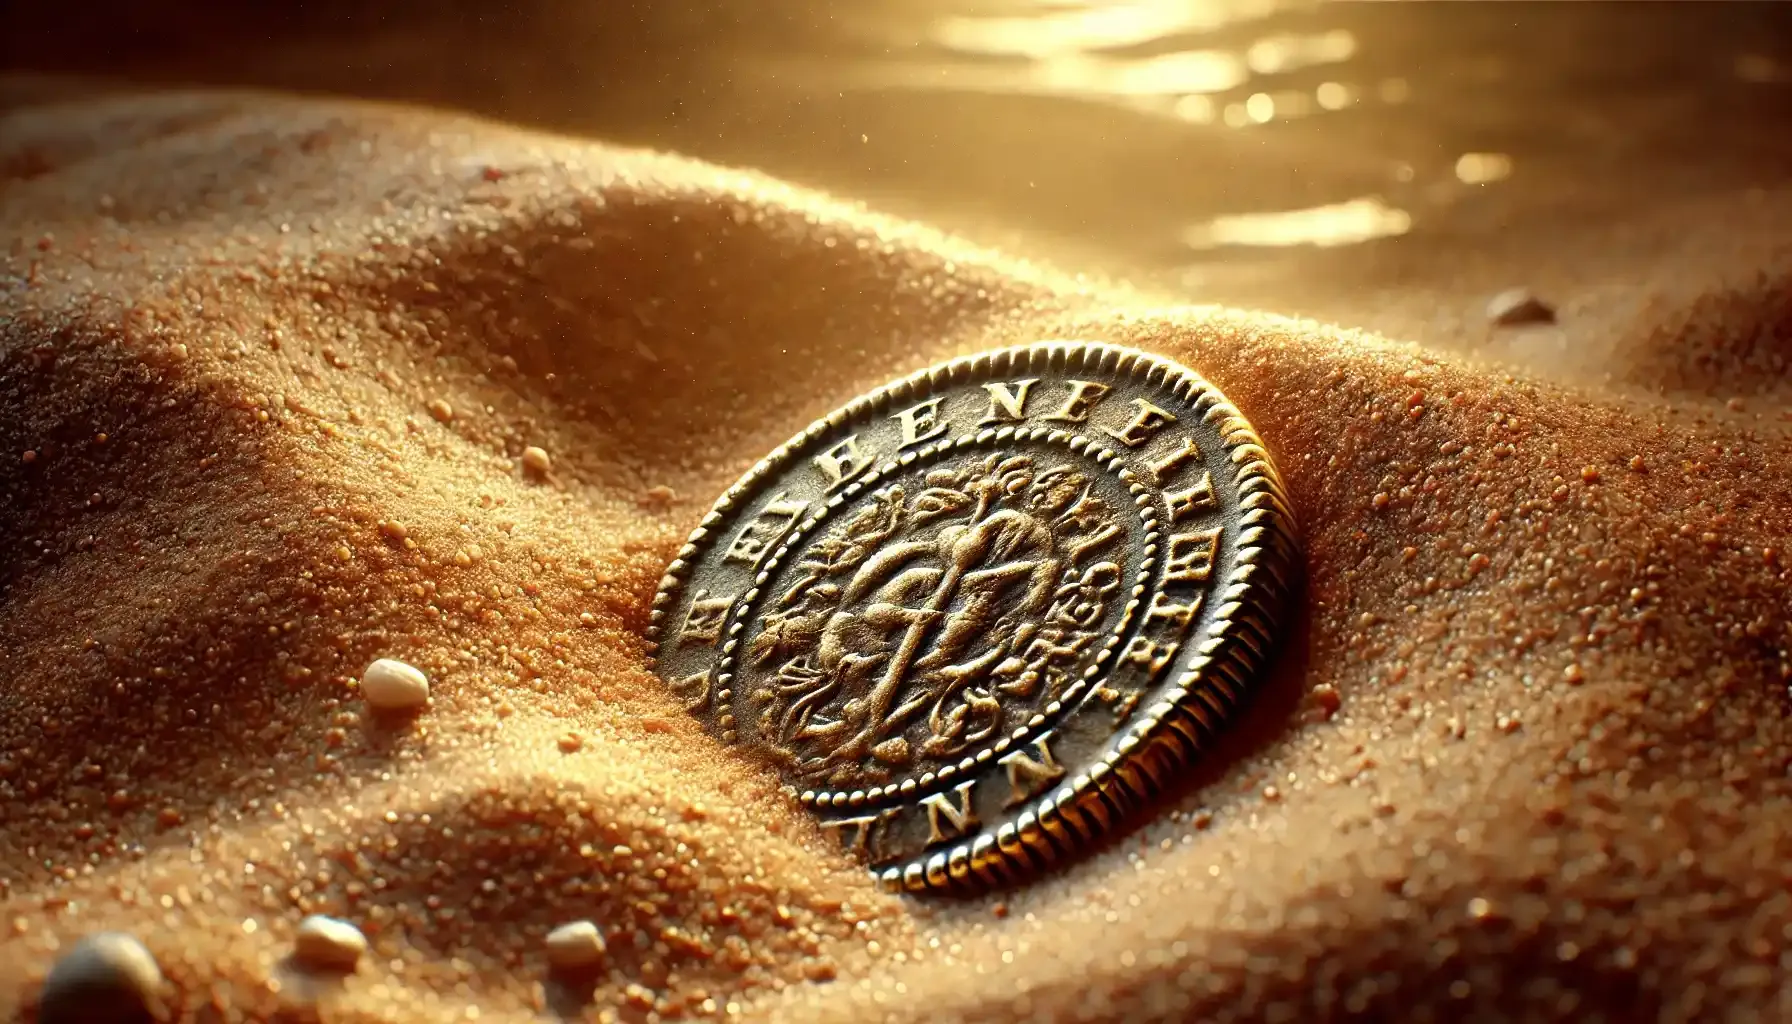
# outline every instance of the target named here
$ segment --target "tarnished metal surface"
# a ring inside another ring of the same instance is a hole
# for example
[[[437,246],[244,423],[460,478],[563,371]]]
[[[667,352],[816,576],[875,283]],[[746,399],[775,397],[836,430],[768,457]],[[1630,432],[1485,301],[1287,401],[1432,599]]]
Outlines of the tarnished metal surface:
[[[721,498],[664,576],[651,627],[657,670],[715,735],[773,763],[803,802],[889,885],[913,890],[989,886],[1019,879],[1093,839],[1186,764],[1242,698],[1277,643],[1276,619],[1291,573],[1295,532],[1270,458],[1244,418],[1193,371],[1140,352],[1099,344],[1043,343],[955,360],[869,393],[815,424],[757,465]]]

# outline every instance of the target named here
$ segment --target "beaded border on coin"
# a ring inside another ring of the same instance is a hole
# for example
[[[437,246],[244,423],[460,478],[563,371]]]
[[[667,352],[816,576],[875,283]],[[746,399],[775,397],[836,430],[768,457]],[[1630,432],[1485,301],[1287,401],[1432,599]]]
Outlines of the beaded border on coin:
[[[648,667],[657,668],[667,615],[722,526],[797,456],[848,425],[949,386],[1007,373],[1092,371],[1140,377],[1148,385],[1166,390],[1218,434],[1235,473],[1237,505],[1228,522],[1237,535],[1231,572],[1213,586],[1218,601],[1202,642],[1192,655],[1176,657],[1178,678],[1151,705],[1137,710],[1100,758],[1031,800],[1023,812],[999,829],[873,872],[886,888],[913,892],[976,889],[1014,884],[1099,841],[1152,796],[1164,790],[1235,712],[1275,650],[1274,621],[1291,598],[1297,571],[1298,533],[1277,471],[1255,430],[1221,394],[1194,371],[1146,352],[1100,342],[1046,341],[957,358],[913,374],[860,396],[821,419],[761,460],[719,498],[662,576],[646,632]],[[915,779],[881,792],[820,793],[787,787],[807,807],[856,807],[881,797],[913,794]],[[724,671],[708,683],[726,701],[732,676]],[[724,664],[730,663],[741,625],[737,619],[724,650]],[[732,715],[720,716],[723,741],[735,743]],[[998,431],[986,429],[957,443],[987,443]],[[1092,675],[1112,651],[1111,643],[1091,671]],[[830,498],[830,508],[839,506],[843,494]],[[913,461],[907,455],[884,469]]]

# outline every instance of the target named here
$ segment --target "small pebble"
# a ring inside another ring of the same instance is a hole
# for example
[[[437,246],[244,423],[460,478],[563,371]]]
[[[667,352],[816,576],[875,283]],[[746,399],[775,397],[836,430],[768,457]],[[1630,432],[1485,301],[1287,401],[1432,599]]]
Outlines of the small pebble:
[[[551,460],[549,455],[543,448],[532,446],[525,448],[522,454],[522,463],[525,469],[536,474],[546,474],[551,468]]]
[[[562,971],[576,971],[588,969],[601,962],[606,952],[606,946],[602,936],[595,924],[587,920],[568,923],[553,929],[547,936],[545,941],[549,963],[554,969]]]
[[[133,937],[119,933],[99,933],[82,939],[55,963],[43,985],[37,1019],[43,1024],[119,1024],[151,1020],[155,1014],[163,977],[151,953]]]
[[[383,658],[371,663],[363,673],[361,679],[361,692],[368,704],[377,710],[393,711],[415,709],[426,705],[429,695],[429,683],[425,674],[413,666],[398,660]]]
[[[1322,683],[1315,686],[1312,691],[1312,697],[1326,719],[1330,719],[1341,707],[1342,701],[1340,692],[1331,684]]]
[[[310,968],[352,971],[368,948],[367,940],[360,930],[348,922],[321,915],[312,915],[302,921],[296,933],[293,956],[297,962]]]
[[[434,399],[427,404],[427,410],[433,418],[442,423],[449,423],[454,417],[454,410],[449,403],[441,399]]]
[[[1556,323],[1556,314],[1554,308],[1523,288],[1514,288],[1496,295],[1486,306],[1486,316],[1489,322],[1497,326],[1514,326]]]

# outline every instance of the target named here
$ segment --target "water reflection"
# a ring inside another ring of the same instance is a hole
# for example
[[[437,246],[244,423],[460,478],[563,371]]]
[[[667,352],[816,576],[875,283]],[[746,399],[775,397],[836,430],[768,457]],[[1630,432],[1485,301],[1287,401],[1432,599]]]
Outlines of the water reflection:
[[[1293,5],[1285,0],[1097,0],[1011,0],[1008,11],[994,15],[945,14],[935,22],[929,35],[949,49],[982,56],[1013,56],[1042,60],[1064,55],[1141,46],[1183,34],[1210,32],[1237,22],[1259,19]]]
[[[1356,244],[1405,234],[1412,226],[1409,212],[1388,206],[1380,197],[1369,196],[1342,203],[1297,210],[1220,216],[1185,230],[1184,240],[1192,249],[1207,250],[1230,246],[1283,247],[1305,245],[1326,248]]]
[[[1265,75],[1288,73],[1308,67],[1347,61],[1357,52],[1357,42],[1353,33],[1341,28],[1320,33],[1303,35],[1283,34],[1266,37],[1251,44],[1245,55],[1246,63],[1255,74]]]
[[[882,29],[887,57],[856,62],[845,74],[863,89],[1042,99],[1103,106],[1188,128],[1191,158],[1218,140],[1207,133],[1216,128],[1250,130],[1352,111],[1367,101],[1388,105],[1408,99],[1403,79],[1350,81],[1349,71],[1361,45],[1351,29],[1314,21],[1315,3],[1292,0],[1003,0],[968,10],[974,0],[935,0],[886,10]],[[1221,216],[1173,232],[1184,246],[1200,250],[1246,246],[1347,245],[1402,234],[1410,227],[1411,215],[1376,198],[1355,198],[1291,210]],[[1484,185],[1509,173],[1510,160],[1498,174],[1492,164],[1465,165],[1464,173]],[[1109,159],[1124,163],[1130,155],[1110,141]],[[1180,188],[1199,189],[1204,184],[1192,176]],[[1161,151],[1162,139],[1140,144]]]
[[[1503,180],[1511,175],[1513,167],[1512,157],[1503,153],[1486,153],[1472,152],[1461,155],[1455,163],[1455,175],[1463,184],[1478,185]]]
[[[825,41],[766,75],[791,86],[791,100],[774,106],[725,158],[765,166],[1001,246],[1209,299],[1305,308],[1331,279],[1343,304],[1373,274],[1404,283],[1452,264],[1420,255],[1563,229],[1565,210],[1583,222],[1614,220],[1678,196],[1736,187],[1792,143],[1763,139],[1764,108],[1792,100],[1792,45],[1771,5],[1730,5],[1689,14],[1682,5],[1330,4],[1309,0],[869,0],[833,7]]]
[[[851,76],[866,85],[909,89],[1027,95],[1112,102],[1140,110],[1172,111],[1179,97],[1225,92],[1247,81],[1250,74],[1239,55],[1222,51],[1185,51],[1142,58],[1119,58],[1089,53],[1063,54],[1019,64],[992,64],[941,62],[866,68]]]
[[[1342,28],[1306,33],[1280,31],[1224,47],[1195,45],[1219,32],[1313,6],[1294,0],[1011,0],[993,13],[967,14],[948,10],[933,17],[918,35],[900,19],[885,21],[886,41],[899,49],[906,37],[915,55],[895,62],[869,63],[854,75],[861,83],[891,88],[1038,96],[1108,103],[1200,125],[1221,122],[1236,127],[1305,114],[1315,105],[1311,89],[1253,92],[1236,104],[1216,103],[1208,97],[1246,89],[1255,79],[1293,75],[1310,68],[1348,61],[1357,51],[1356,35]],[[1342,109],[1338,83],[1327,83],[1331,89],[1318,109]]]

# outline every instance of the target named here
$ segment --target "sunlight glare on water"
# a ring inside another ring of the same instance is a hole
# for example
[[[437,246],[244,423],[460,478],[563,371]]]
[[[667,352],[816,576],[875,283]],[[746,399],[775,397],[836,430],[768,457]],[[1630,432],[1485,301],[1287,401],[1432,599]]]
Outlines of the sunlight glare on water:
[[[936,22],[931,35],[950,50],[986,56],[1009,56],[1042,59],[1068,54],[1139,46],[1184,33],[1209,32],[1237,22],[1265,17],[1287,4],[1278,0],[1116,0],[1112,2],[1073,0],[1020,0],[1012,13],[980,16],[943,16]]]
[[[1168,125],[1159,131],[1187,133],[1191,155],[1214,142],[1213,130],[1261,130],[1274,123],[1338,114],[1358,106],[1366,86],[1380,103],[1399,102],[1373,83],[1346,84],[1360,42],[1350,29],[1329,25],[1294,31],[1287,16],[1320,10],[1311,0],[951,0],[925,0],[888,11],[884,27],[889,56],[861,64],[850,77],[873,89],[1042,99],[1110,107]],[[1182,243],[1198,251],[1255,246],[1346,245],[1405,233],[1412,218],[1377,195],[1308,208],[1225,217],[1192,226],[1182,233]],[[1484,183],[1503,176],[1490,164],[1466,169]],[[1192,158],[1190,174],[1202,173]]]
[[[1378,197],[1361,197],[1347,202],[1297,210],[1222,216],[1187,229],[1184,241],[1193,249],[1212,249],[1227,246],[1282,246],[1311,245],[1321,247],[1344,246],[1403,234],[1411,227],[1411,217],[1405,211],[1389,207]]]
[[[1356,38],[1344,29],[1311,34],[1275,33],[1239,49],[1195,45],[1204,35],[1312,4],[1288,0],[1011,0],[992,13],[940,12],[922,34],[941,53],[938,58],[907,63],[871,76],[888,87],[1033,95],[1113,103],[1186,121],[1212,121],[1199,98],[1238,89],[1256,76],[1284,75],[1313,66],[1347,61],[1356,51]],[[1305,95],[1283,102],[1286,110],[1301,108]]]
[[[1789,143],[1763,136],[1764,113],[1792,102],[1792,54],[1772,5],[1672,5],[1324,2],[1320,0],[862,0],[827,6],[825,37],[851,39],[849,48],[819,44],[777,62],[769,75],[796,96],[739,134],[741,155],[994,245],[1190,297],[1303,310],[1331,285],[1340,304],[1355,302],[1352,282],[1377,275],[1403,283],[1448,265],[1425,255],[1505,246],[1516,231],[1559,231],[1565,209],[1591,224],[1663,201],[1748,185]],[[1713,144],[1731,155],[1715,162],[1703,151]]]

